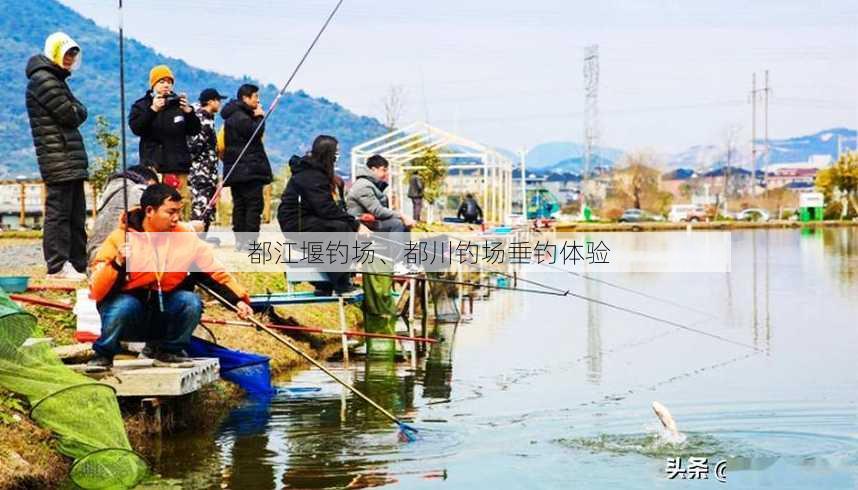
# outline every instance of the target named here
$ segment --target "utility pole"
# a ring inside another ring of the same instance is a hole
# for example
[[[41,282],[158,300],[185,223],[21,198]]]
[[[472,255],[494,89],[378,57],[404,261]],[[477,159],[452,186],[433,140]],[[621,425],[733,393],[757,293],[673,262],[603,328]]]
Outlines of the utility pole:
[[[754,198],[756,194],[756,189],[755,180],[757,164],[756,151],[756,99],[757,95],[756,82],[756,73],[752,73],[752,80],[751,101],[752,105],[752,130],[751,145],[752,173],[754,177],[751,181],[751,194]]]
[[[752,73],[752,88],[751,92],[752,114],[752,134],[751,143],[752,165],[752,177],[751,182],[752,196],[756,196],[757,151],[756,137],[757,109],[757,100],[759,92],[763,92],[763,110],[764,152],[763,159],[764,163],[763,170],[765,181],[765,169],[768,165],[769,161],[769,156],[768,113],[768,109],[769,95],[771,91],[769,84],[769,72],[765,69],[764,76],[764,85],[762,89],[757,89],[756,78],[756,73]]]
[[[18,228],[22,230],[25,225],[26,217],[26,181],[22,180],[19,183],[20,186],[19,191],[19,203],[20,203]]]
[[[520,157],[521,185],[520,183],[521,191],[522,215],[524,220],[527,221],[527,210],[526,187],[526,149],[521,149],[519,153]]]
[[[764,139],[765,143],[764,168],[767,168],[769,164],[769,136],[768,131],[769,127],[768,122],[769,121],[768,114],[769,90],[770,92],[769,83],[769,72],[767,68],[765,71],[765,79],[763,93],[764,91]],[[754,177],[753,182],[757,178],[754,173]]]
[[[584,145],[584,170],[581,181],[581,217],[586,218],[585,211],[587,205],[586,192],[586,187],[593,158],[593,154],[598,143],[598,118],[599,54],[597,45],[592,45],[585,48],[584,64],[583,69],[585,98]]]

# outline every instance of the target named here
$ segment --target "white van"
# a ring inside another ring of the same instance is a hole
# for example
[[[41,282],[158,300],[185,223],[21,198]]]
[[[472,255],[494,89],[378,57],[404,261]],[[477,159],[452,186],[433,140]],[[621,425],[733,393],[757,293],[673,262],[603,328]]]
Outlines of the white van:
[[[705,210],[701,205],[687,204],[680,204],[678,205],[672,205],[668,214],[668,220],[671,222],[694,221],[701,221],[705,219]]]

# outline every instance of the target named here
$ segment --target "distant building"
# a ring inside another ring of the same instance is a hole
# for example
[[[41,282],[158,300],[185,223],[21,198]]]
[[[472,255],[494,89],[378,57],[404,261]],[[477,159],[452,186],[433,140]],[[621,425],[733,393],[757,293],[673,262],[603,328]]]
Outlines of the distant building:
[[[578,200],[580,193],[580,188],[581,178],[579,175],[570,173],[558,173],[556,174],[549,174],[543,185],[548,190],[557,197],[561,204],[568,204]]]
[[[43,213],[43,186],[40,181],[30,180],[11,181],[7,180],[0,183],[0,228],[5,229],[17,229],[21,227],[22,204],[21,199],[23,194],[24,225],[31,228],[41,226]]]
[[[471,193],[480,196],[483,190],[483,176],[481,171],[475,170],[469,170],[457,169],[455,170],[450,170],[445,181],[445,194],[449,196],[461,196],[467,193]]]
[[[768,189],[774,189],[786,187],[793,189],[804,189],[813,186],[818,171],[831,165],[833,162],[831,155],[811,155],[807,161],[803,162],[799,162],[781,163],[769,165],[764,168],[765,174],[765,184]]]
[[[747,193],[752,179],[752,172],[743,168],[735,166],[723,166],[706,172],[701,175],[702,183],[707,186],[710,195],[723,196],[729,182],[729,191],[730,195],[742,195]]]
[[[17,179],[0,181],[0,229],[19,229],[23,226],[29,228],[42,228],[44,216],[44,185],[40,179]],[[92,208],[92,193],[90,185],[86,182],[85,186],[86,206],[89,212]],[[23,213],[23,224],[21,219]]]
[[[697,177],[697,173],[694,170],[686,168],[679,168],[669,172],[662,174],[660,178],[661,181],[660,186],[661,190],[671,193],[675,197],[682,197],[683,191],[683,187],[690,184],[691,181]]]
[[[785,187],[790,187],[813,186],[818,169],[810,168],[783,168],[773,172],[766,174],[766,186],[770,189],[775,189]]]

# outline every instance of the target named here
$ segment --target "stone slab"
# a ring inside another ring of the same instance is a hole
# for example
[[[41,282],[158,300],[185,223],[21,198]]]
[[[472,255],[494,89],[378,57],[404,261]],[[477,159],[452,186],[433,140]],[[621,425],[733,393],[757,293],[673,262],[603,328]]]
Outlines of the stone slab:
[[[115,387],[118,397],[142,397],[177,396],[189,394],[219,379],[219,363],[217,359],[209,358],[193,360],[192,367],[155,367],[150,359],[130,360],[117,360],[113,368],[109,371],[98,373],[85,373],[85,365],[69,366],[76,370],[79,370],[103,383]]]

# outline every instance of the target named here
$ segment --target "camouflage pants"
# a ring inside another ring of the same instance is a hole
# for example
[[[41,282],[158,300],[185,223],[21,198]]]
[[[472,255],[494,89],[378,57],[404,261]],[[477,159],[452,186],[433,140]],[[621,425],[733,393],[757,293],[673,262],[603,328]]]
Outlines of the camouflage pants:
[[[189,176],[189,181],[192,198],[192,207],[191,220],[202,220],[204,216],[206,207],[213,196],[216,190],[218,182],[217,178],[212,178],[208,176],[194,175]],[[210,217],[213,217],[216,208],[216,204],[212,206]]]

